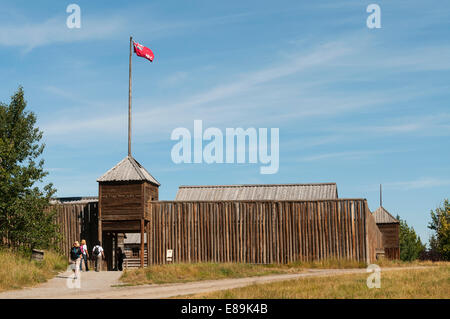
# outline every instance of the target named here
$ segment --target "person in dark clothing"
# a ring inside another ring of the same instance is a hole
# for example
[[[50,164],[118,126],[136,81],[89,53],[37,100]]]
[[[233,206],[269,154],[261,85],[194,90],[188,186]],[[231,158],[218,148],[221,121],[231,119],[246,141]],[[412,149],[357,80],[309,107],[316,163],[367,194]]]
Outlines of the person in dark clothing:
[[[127,256],[123,253],[121,248],[119,246],[117,250],[118,266],[118,270],[121,271],[123,270],[123,262],[126,257]]]
[[[82,256],[82,252],[80,248],[80,245],[78,241],[75,241],[70,251],[69,263],[71,264],[71,267],[74,273],[74,278],[77,279],[79,275],[79,269],[81,261]]]

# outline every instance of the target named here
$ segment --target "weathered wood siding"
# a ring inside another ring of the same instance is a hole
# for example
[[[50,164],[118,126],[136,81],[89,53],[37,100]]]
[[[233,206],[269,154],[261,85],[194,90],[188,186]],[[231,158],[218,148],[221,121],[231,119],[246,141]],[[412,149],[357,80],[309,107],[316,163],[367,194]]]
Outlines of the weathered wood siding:
[[[98,225],[98,205],[95,201],[91,203],[79,204],[64,204],[52,205],[51,208],[56,210],[56,222],[60,227],[60,232],[62,236],[62,239],[59,244],[59,248],[64,255],[68,256],[73,243],[82,239],[86,239],[89,251],[91,251],[95,243],[98,239],[97,231]]]
[[[147,217],[146,213],[148,210],[148,202],[154,200],[158,200],[158,187],[147,182],[103,182],[99,184],[99,190],[100,208],[102,224],[102,230],[107,231],[134,231],[139,230],[140,225],[136,228],[135,222]],[[117,222],[123,222],[124,228]]]
[[[367,230],[368,252],[368,258],[367,262],[375,262],[377,255],[377,251],[383,250],[382,235],[375,221],[374,217],[367,208],[366,226]]]
[[[230,201],[214,202],[158,201],[150,203],[150,263],[158,264],[166,263],[166,250],[173,249],[173,262],[237,262],[260,263],[286,263],[299,260],[309,261],[332,258],[356,260],[367,262],[375,260],[376,250],[381,243],[381,235],[368,208],[366,200],[358,199],[346,199],[344,200],[298,201]]]
[[[99,187],[101,211],[101,216],[102,220],[130,220],[134,219],[138,220],[142,218],[144,213],[144,208],[143,183],[100,183]]]
[[[233,201],[213,202],[147,201],[150,234],[149,247],[150,262],[155,264],[166,263],[166,249],[173,249],[173,262],[203,262],[208,261],[221,262],[278,263],[286,263],[299,260],[308,261],[331,258],[374,262],[377,249],[383,248],[382,235],[368,209],[367,202],[361,199],[340,199],[317,201]],[[87,204],[63,204],[54,206],[57,210],[57,221],[64,236],[59,248],[67,255],[74,240],[86,239],[90,250],[98,237],[98,203]],[[115,222],[111,221],[111,229],[104,227],[110,231],[128,232],[139,231],[139,223],[132,221],[120,220]]]
[[[385,252],[385,257],[389,259],[400,259],[399,236],[399,223],[392,223],[390,224],[377,224],[379,229],[382,234],[382,239],[383,245]]]
[[[143,200],[145,207],[145,217],[148,218],[149,204],[150,201],[153,201],[158,200],[159,196],[158,187],[152,184],[145,182],[144,182],[142,187],[143,187],[144,198]]]

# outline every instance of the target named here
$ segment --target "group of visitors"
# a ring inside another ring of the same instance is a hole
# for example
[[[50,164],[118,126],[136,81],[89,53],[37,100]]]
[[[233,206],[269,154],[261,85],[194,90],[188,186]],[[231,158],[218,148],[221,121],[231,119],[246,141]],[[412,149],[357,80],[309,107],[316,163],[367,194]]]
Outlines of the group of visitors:
[[[95,269],[96,272],[101,271],[102,260],[105,259],[104,249],[101,244],[98,240],[92,250],[92,255],[89,254],[87,246],[85,239],[81,240],[81,244],[77,241],[74,242],[70,252],[70,256],[69,261],[72,266],[72,269],[75,274],[75,280],[78,277],[79,271],[83,271],[83,262],[85,266],[85,271],[89,271],[88,262],[91,256],[94,261]],[[117,263],[118,269],[114,269],[116,270],[123,271],[123,266],[122,268],[124,258],[126,258],[120,247],[116,251]]]
[[[72,265],[72,269],[75,274],[75,280],[78,276],[79,271],[83,271],[83,262],[85,266],[85,271],[89,271],[88,263],[89,255],[90,257],[85,239],[81,240],[81,244],[77,241],[74,242],[72,247],[70,253],[69,263]],[[92,250],[92,255],[91,255],[94,260],[95,264],[95,271],[100,271],[101,269],[102,260],[105,258],[104,251],[103,247],[101,245],[99,240],[95,245]]]

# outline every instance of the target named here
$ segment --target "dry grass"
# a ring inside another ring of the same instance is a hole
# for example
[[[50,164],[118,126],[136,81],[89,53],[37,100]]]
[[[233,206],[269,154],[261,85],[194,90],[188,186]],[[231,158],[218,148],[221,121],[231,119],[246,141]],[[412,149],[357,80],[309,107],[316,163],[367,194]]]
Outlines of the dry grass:
[[[30,258],[20,253],[8,251],[9,250],[0,250],[0,259],[1,263],[0,270],[0,291],[15,289],[31,286],[44,282],[55,275],[59,271],[65,270],[67,266],[67,260],[53,252],[49,251],[45,251],[44,260],[40,262],[30,260]]]
[[[368,265],[364,262],[360,262],[352,260],[340,259],[323,259],[325,260],[306,262],[296,262],[287,264],[288,267],[299,267],[305,269],[305,268],[314,269],[337,269],[360,268],[364,268]]]
[[[443,262],[423,261],[416,260],[414,261],[408,261],[394,260],[390,260],[384,259],[386,260],[381,260],[374,263],[382,267],[402,267],[423,266],[445,266],[450,264],[447,262]]]
[[[327,260],[308,262],[297,262],[286,264],[271,264],[267,265],[259,264],[233,263],[186,263],[159,265],[155,265],[141,269],[125,270],[121,278],[121,280],[126,286],[148,284],[178,283],[206,280],[211,280],[231,278],[238,278],[276,274],[299,273],[306,269],[334,269],[365,268],[367,263],[348,260],[327,259]],[[403,267],[423,265],[425,266],[438,265],[438,263],[424,262],[380,261],[378,264],[382,267]]]
[[[176,283],[216,279],[237,278],[275,274],[290,272],[299,272],[303,269],[297,267],[293,268],[281,265],[260,265],[233,263],[201,263],[193,264],[182,263],[178,264],[156,265],[141,269],[129,270],[124,271],[121,280],[128,285],[151,284]]]
[[[343,260],[326,260],[314,262],[299,262],[287,264],[271,264],[267,265],[257,264],[235,263],[194,263],[190,264],[186,263],[159,265],[150,266],[143,269],[125,270],[120,280],[127,285],[153,284],[174,283],[233,278],[239,278],[275,274],[298,273],[307,268],[362,268],[367,266],[363,263]]]
[[[423,269],[410,270],[410,269],[381,272],[381,288],[369,289],[366,284],[368,274],[339,275],[332,277],[324,277],[304,278],[295,280],[256,285],[211,293],[188,296],[188,298],[211,298],[226,299],[230,298],[247,299],[285,299],[289,298],[298,299],[339,299],[343,298],[350,299],[393,299],[404,298],[408,299],[427,298],[450,298],[450,263],[440,263],[440,266]]]

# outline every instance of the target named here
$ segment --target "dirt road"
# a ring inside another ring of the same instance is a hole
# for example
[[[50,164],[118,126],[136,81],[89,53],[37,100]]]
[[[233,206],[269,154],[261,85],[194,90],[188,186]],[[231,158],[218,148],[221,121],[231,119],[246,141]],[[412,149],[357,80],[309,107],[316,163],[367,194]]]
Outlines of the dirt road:
[[[122,272],[95,272],[93,271],[81,273],[80,287],[76,289],[76,283],[70,277],[71,273],[67,272],[59,275],[47,282],[37,287],[11,291],[0,293],[0,299],[30,298],[35,299],[43,298],[50,299],[61,299],[84,298],[88,299],[105,298],[123,298],[142,299],[163,298],[216,291],[241,287],[253,284],[258,284],[316,276],[332,276],[346,274],[366,273],[366,269],[310,269],[298,274],[285,274],[243,278],[235,279],[213,280],[186,283],[155,285],[129,286],[115,286],[120,284],[119,279]],[[383,268],[381,272],[388,271],[398,271],[404,269],[421,269],[426,267],[420,266],[403,268],[405,267]]]

